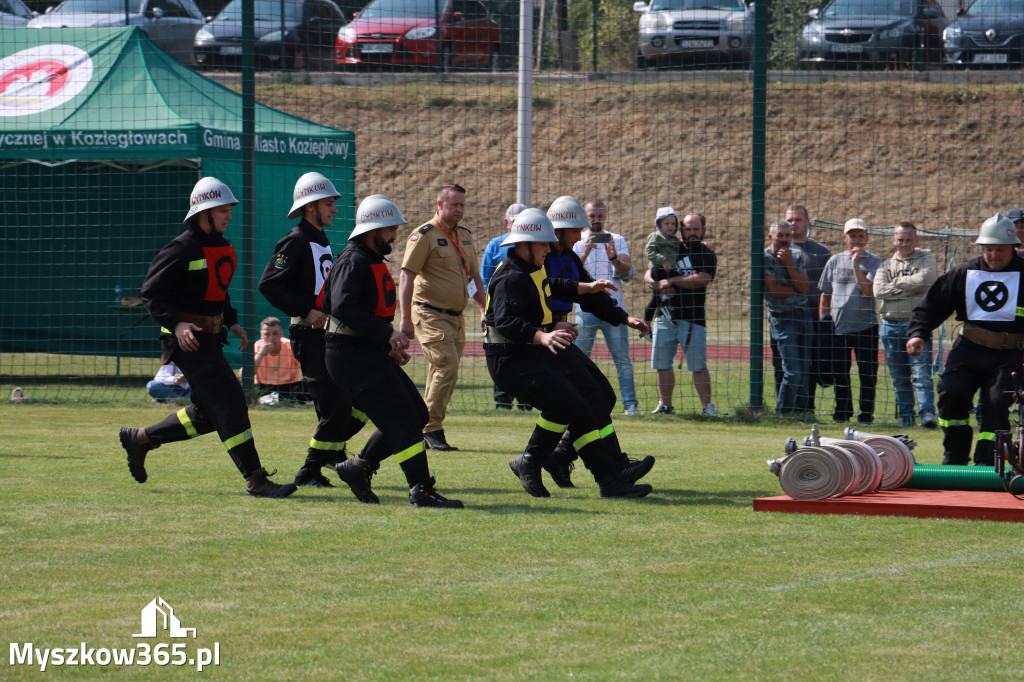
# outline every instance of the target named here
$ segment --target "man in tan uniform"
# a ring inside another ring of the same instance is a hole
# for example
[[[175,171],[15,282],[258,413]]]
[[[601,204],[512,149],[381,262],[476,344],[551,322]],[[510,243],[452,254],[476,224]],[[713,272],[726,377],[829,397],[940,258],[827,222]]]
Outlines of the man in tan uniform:
[[[424,429],[424,438],[429,448],[440,451],[458,450],[447,443],[443,429],[445,413],[457,381],[459,365],[466,341],[463,311],[470,297],[474,300],[480,312],[482,322],[486,309],[485,292],[479,274],[479,265],[469,229],[459,224],[465,212],[466,189],[458,185],[449,183],[440,189],[437,200],[437,212],[433,218],[413,231],[408,240],[401,269],[398,292],[401,309],[400,331],[410,338],[417,336],[429,364],[424,397],[429,413],[429,420]]]

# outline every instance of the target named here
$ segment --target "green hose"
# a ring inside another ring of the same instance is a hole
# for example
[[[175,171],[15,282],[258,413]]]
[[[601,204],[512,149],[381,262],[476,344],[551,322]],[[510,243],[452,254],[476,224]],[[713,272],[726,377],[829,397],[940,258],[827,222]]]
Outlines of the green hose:
[[[993,467],[945,465],[914,465],[911,477],[904,487],[913,489],[936,490],[981,491],[1006,492],[1003,479],[996,475]],[[1018,479],[1013,486],[1013,492],[1018,493],[1024,492],[1024,479]]]

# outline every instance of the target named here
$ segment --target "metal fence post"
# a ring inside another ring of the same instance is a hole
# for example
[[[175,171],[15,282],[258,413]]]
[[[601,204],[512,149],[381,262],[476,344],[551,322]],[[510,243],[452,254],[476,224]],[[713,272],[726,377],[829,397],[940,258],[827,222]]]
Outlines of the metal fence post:
[[[751,204],[750,297],[750,379],[749,404],[751,409],[763,408],[763,382],[764,378],[763,357],[764,340],[763,335],[763,255],[764,243],[763,232],[765,208],[766,120],[767,45],[769,0],[756,0],[754,14],[754,38],[752,68],[753,88],[752,111]]]

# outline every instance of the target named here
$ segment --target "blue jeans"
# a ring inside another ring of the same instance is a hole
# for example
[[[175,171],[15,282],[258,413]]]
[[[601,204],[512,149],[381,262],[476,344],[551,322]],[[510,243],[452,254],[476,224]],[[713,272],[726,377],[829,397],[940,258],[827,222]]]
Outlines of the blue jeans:
[[[930,341],[926,344],[925,352],[917,356],[910,356],[906,351],[908,322],[891,321],[883,319],[880,324],[880,338],[895,393],[899,418],[913,420],[915,416],[915,393],[917,398],[918,415],[935,415],[933,382],[931,377],[932,355],[932,345]]]
[[[776,412],[783,413],[808,410],[809,400],[807,386],[811,349],[811,321],[799,310],[797,316],[783,317],[769,316],[771,338],[775,341],[780,356],[782,377],[779,385]]]
[[[628,339],[629,327],[622,325],[617,326],[602,321],[593,314],[579,311],[576,316],[578,335],[574,343],[589,357],[598,329],[603,332],[606,344],[616,367],[621,398],[624,408],[638,407],[634,383],[633,368],[630,356]]]
[[[183,388],[179,385],[166,385],[154,380],[147,383],[147,391],[152,398],[157,402],[165,402],[169,400],[188,400],[190,397],[190,388]]]

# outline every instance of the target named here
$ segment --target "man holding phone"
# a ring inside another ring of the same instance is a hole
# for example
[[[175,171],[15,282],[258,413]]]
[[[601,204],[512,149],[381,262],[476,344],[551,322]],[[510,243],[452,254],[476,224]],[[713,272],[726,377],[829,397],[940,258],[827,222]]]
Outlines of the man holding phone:
[[[627,244],[623,236],[604,230],[608,210],[600,199],[592,199],[583,206],[592,228],[583,231],[581,240],[574,245],[573,249],[579,256],[589,274],[596,279],[611,279],[617,284],[630,280],[635,271],[631,263]],[[634,386],[633,369],[629,352],[628,329],[625,325],[616,326],[598,319],[595,315],[583,311],[577,305],[576,316],[578,335],[574,343],[589,357],[598,329],[603,332],[606,344],[615,364],[621,398],[626,415],[636,415],[640,414]],[[623,291],[620,285],[618,290],[610,293],[619,307],[626,311]]]

